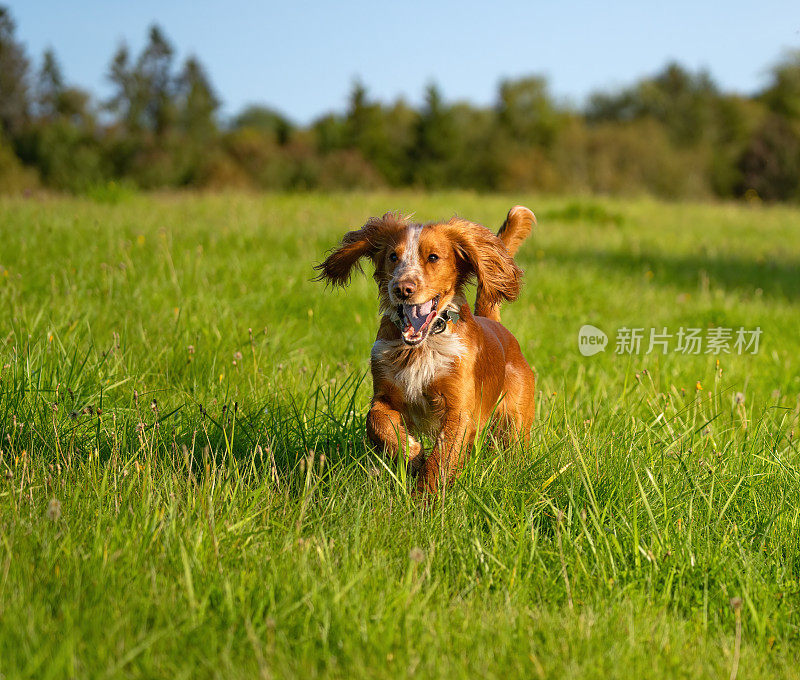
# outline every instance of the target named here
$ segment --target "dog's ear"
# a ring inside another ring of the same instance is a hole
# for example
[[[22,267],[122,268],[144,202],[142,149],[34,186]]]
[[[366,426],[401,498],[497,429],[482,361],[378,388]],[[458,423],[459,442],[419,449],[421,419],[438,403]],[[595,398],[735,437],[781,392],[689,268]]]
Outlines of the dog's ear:
[[[485,227],[459,218],[453,218],[448,223],[451,241],[453,242],[456,255],[460,262],[465,279],[469,279],[473,276],[477,278],[483,300],[489,304],[497,304],[505,300],[510,301],[516,300],[520,292],[522,271],[515,263],[503,242]]]
[[[368,257],[374,260],[384,245],[388,234],[402,225],[402,219],[394,213],[387,213],[381,217],[370,218],[361,229],[352,231],[345,234],[339,247],[330,252],[324,261],[313,268],[320,272],[314,280],[320,281],[324,280],[334,285],[346,285],[349,281],[353,268],[357,266],[360,270],[360,261],[362,257]]]

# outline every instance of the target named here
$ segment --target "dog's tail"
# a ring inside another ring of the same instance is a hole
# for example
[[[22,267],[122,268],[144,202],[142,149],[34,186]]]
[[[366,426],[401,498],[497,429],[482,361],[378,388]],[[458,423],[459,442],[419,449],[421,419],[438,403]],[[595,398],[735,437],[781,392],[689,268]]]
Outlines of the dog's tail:
[[[513,257],[524,240],[530,235],[532,228],[537,222],[533,212],[524,206],[518,205],[510,210],[497,235],[503,243],[511,256]],[[500,304],[487,300],[483,293],[482,287],[478,285],[475,307],[475,314],[500,322]]]

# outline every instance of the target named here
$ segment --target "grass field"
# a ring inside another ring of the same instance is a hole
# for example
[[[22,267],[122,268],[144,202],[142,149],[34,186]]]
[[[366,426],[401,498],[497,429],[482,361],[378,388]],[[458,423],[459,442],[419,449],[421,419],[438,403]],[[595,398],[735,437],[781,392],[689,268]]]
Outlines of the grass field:
[[[0,678],[168,677],[719,678],[800,678],[800,456],[797,442],[800,405],[800,210],[740,205],[671,205],[652,202],[406,193],[328,196],[121,196],[117,204],[76,199],[0,200]],[[517,201],[535,209],[540,227],[517,257],[526,272],[524,294],[502,314],[538,375],[537,422],[529,450],[503,450],[489,437],[482,439],[458,483],[430,508],[417,508],[400,471],[384,463],[364,442],[364,423],[371,387],[366,365],[377,322],[372,278],[358,276],[346,291],[328,291],[312,281],[312,265],[349,229],[388,209],[414,211],[421,220],[460,214],[496,228]],[[758,354],[615,354],[614,335],[619,327],[762,328]],[[587,358],[578,353],[577,330],[590,322],[610,335],[607,351]]]

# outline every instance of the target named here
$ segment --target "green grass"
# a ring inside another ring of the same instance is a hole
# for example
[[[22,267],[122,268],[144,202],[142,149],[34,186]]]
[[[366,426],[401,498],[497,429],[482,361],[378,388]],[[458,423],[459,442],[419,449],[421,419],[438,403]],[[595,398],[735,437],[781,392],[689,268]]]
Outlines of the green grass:
[[[728,678],[734,663],[737,627],[731,598],[742,598],[739,678],[800,678],[800,458],[797,441],[800,400],[800,213],[796,209],[519,197],[406,193],[328,196],[122,196],[119,201],[0,200],[0,677],[159,677]],[[461,214],[495,228],[513,203],[526,202],[539,216],[539,229],[517,257],[527,274],[522,298],[502,313],[538,374],[537,424],[528,450],[503,450],[489,437],[480,442],[459,482],[429,509],[415,506],[401,473],[380,460],[363,439],[370,390],[367,361],[376,326],[376,297],[370,277],[357,277],[347,291],[328,291],[312,281],[312,267],[346,230],[387,209],[414,211],[420,220]],[[757,355],[615,355],[613,331],[621,327],[762,327],[761,349]],[[587,359],[577,351],[577,330],[588,322],[610,334],[609,351]]]

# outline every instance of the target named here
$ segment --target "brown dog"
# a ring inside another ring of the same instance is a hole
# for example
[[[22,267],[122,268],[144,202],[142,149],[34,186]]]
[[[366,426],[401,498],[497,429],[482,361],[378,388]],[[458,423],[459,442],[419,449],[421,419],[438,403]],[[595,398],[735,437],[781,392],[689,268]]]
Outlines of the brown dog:
[[[534,375],[523,356],[516,338],[500,324],[499,303],[518,298],[522,274],[512,257],[535,223],[533,212],[518,205],[511,210],[497,236],[478,224],[457,218],[441,223],[417,224],[391,213],[370,220],[359,230],[346,233],[340,246],[316,267],[320,272],[318,279],[345,286],[355,265],[365,256],[373,261],[383,315],[370,356],[374,394],[367,420],[367,434],[374,443],[393,458],[401,454],[412,472],[418,473],[417,490],[435,492],[440,484],[451,482],[463,464],[477,432],[491,419],[507,433],[527,439],[534,416]],[[478,284],[474,316],[464,296],[464,286],[475,278]],[[424,433],[436,442],[427,458],[418,437]]]

